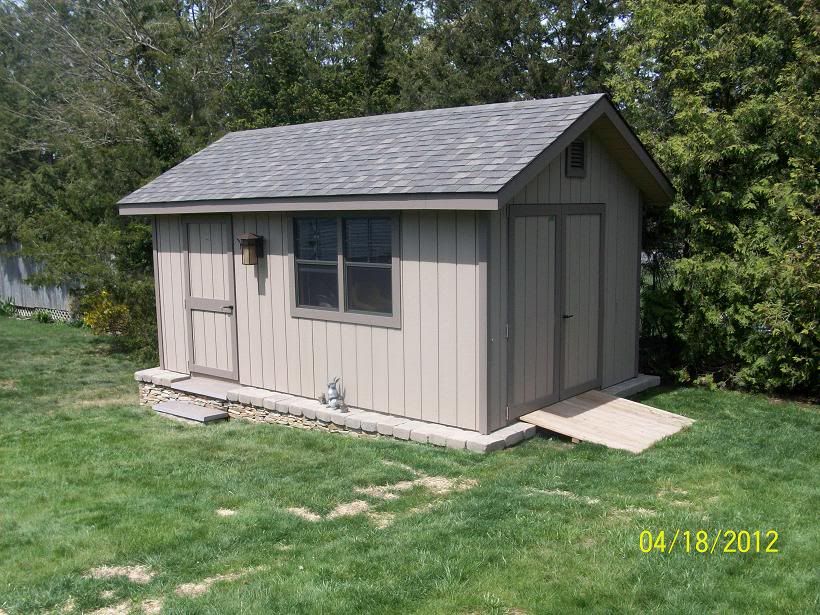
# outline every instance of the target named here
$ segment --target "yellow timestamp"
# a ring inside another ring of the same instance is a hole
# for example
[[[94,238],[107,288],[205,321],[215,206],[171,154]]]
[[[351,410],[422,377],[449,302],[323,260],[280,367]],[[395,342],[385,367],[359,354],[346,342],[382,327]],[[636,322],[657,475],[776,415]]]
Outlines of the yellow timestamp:
[[[657,553],[670,554],[676,551],[688,554],[779,554],[778,546],[779,534],[776,530],[742,530],[726,529],[710,531],[702,529],[692,531],[679,529],[672,531],[661,530],[653,531],[646,529],[639,534],[639,549],[644,554]]]

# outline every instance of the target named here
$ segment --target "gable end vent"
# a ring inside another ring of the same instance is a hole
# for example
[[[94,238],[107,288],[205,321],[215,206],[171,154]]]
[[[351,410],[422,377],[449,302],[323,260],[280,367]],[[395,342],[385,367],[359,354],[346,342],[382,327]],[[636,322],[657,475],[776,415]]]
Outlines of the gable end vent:
[[[585,177],[586,173],[586,150],[584,140],[580,139],[572,142],[567,148],[566,153],[566,177]]]

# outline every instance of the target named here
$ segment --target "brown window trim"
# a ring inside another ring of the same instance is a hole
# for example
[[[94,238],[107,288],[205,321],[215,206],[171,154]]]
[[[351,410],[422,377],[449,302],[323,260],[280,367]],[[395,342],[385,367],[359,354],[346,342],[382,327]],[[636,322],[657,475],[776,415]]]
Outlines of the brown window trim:
[[[398,212],[369,212],[348,213],[326,212],[309,212],[285,216],[287,234],[290,294],[290,313],[292,318],[298,318],[401,329],[401,315],[400,311],[401,299],[400,216]],[[347,296],[345,290],[346,266],[343,251],[342,220],[356,217],[387,217],[391,219],[392,226],[391,265],[392,315],[346,311]],[[328,217],[337,219],[337,267],[339,307],[335,310],[329,308],[307,307],[297,306],[296,267],[293,220],[300,217],[305,218]]]

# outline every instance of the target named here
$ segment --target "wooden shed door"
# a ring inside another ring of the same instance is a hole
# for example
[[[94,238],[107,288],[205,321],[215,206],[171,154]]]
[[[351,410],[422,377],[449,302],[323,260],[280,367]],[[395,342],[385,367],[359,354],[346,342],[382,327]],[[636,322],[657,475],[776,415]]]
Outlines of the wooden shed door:
[[[600,332],[602,229],[603,208],[593,205],[533,206],[512,206],[509,224],[509,307],[508,403],[510,419],[600,385]]]
[[[237,353],[237,342],[231,218],[227,216],[204,216],[185,219],[184,228],[186,273],[185,304],[188,332],[189,372],[236,380],[238,376]]]
[[[528,411],[542,407],[558,400],[558,365],[555,360],[557,336],[557,259],[558,215],[525,215],[529,210],[524,210],[522,215],[513,215],[510,219],[510,296],[509,313],[511,322],[509,326],[510,350],[508,375],[510,418],[515,418]]]
[[[574,206],[565,206],[562,221],[563,231],[561,309],[560,400],[600,386],[600,340],[602,288],[601,244],[602,214],[584,208],[585,213],[574,213]]]

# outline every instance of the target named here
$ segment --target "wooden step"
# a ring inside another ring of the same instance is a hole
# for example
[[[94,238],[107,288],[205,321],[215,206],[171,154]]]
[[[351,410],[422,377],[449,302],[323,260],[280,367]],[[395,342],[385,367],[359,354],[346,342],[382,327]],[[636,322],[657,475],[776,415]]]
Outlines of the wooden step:
[[[152,406],[156,412],[176,418],[205,424],[217,421],[226,420],[229,416],[227,412],[186,402],[176,401],[165,401]]]

